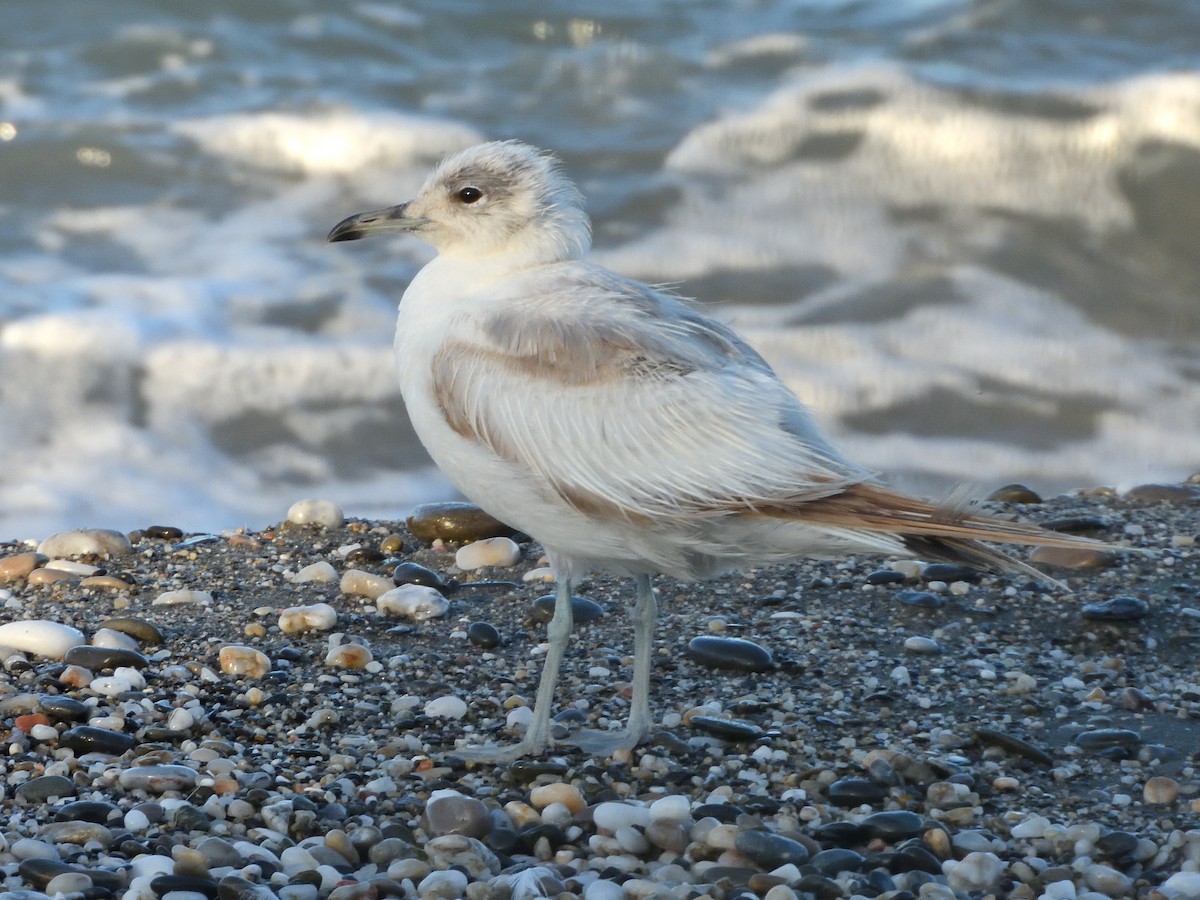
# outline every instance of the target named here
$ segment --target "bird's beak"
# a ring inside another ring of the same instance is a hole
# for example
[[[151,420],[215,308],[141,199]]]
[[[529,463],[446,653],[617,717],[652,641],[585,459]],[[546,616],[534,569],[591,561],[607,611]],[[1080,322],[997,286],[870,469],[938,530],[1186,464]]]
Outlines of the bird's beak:
[[[338,223],[327,236],[327,242],[336,242],[357,240],[377,233],[400,232],[413,232],[428,222],[427,218],[408,216],[409,202],[397,206],[366,212],[351,216]]]

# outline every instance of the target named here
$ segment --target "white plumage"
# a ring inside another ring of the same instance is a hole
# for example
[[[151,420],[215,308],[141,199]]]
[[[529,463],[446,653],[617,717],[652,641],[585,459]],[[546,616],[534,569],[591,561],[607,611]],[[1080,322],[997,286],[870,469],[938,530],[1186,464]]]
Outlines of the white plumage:
[[[648,690],[654,606],[650,577],[660,572],[688,580],[766,562],[864,552],[930,555],[1027,570],[1024,564],[976,542],[980,540],[1059,545],[1089,543],[1033,528],[933,506],[887,490],[831,447],[817,430],[808,411],[753,350],[728,328],[698,313],[683,300],[585,261],[591,237],[578,192],[549,157],[526,145],[510,141],[480,145],[446,159],[409,203],[347,218],[331,231],[330,241],[353,240],[376,232],[411,232],[433,244],[440,253],[412,280],[400,304],[395,346],[401,388],[414,428],[433,459],[457,488],[490,513],[533,536],[544,546],[557,575],[558,601],[533,722],[519,746],[478,755],[504,759],[546,748],[554,683],[570,632],[570,583],[587,570],[600,569],[637,578],[634,697],[623,745],[634,746],[650,729]]]

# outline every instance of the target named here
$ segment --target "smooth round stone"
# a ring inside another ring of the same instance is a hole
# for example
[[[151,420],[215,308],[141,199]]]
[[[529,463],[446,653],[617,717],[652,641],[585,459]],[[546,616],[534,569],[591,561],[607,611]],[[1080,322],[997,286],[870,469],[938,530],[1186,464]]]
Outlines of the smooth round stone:
[[[468,704],[460,698],[450,695],[446,695],[428,701],[424,707],[424,714],[432,718],[461,719],[468,713]]]
[[[89,717],[91,711],[91,707],[74,698],[63,695],[48,695],[40,698],[37,707],[38,711],[55,721],[82,721]]]
[[[494,626],[486,622],[478,621],[472,623],[467,630],[468,640],[474,645],[486,649],[494,648],[500,644],[501,636],[499,632]]]
[[[175,526],[163,525],[151,525],[143,529],[142,533],[145,537],[158,540],[177,541],[183,538],[184,534],[183,530]]]
[[[1124,493],[1125,499],[1146,503],[1181,503],[1190,504],[1200,500],[1200,491],[1191,485],[1161,484],[1150,483],[1136,486],[1131,488]]]
[[[920,655],[939,655],[943,650],[936,640],[928,637],[920,636],[909,636],[904,643],[904,649],[908,652]]]
[[[118,756],[133,748],[138,743],[134,736],[102,728],[85,725],[78,725],[62,733],[59,738],[59,744],[73,751],[77,757],[89,753],[99,753]]]
[[[193,589],[169,590],[162,593],[152,601],[152,606],[212,605],[213,601],[211,593],[205,591]]]
[[[856,823],[844,821],[828,822],[816,828],[813,833],[814,839],[823,844],[828,844],[838,847],[846,848],[865,844],[868,839],[867,832]],[[699,815],[698,809],[695,815]]]
[[[644,828],[650,823],[650,813],[648,808],[614,801],[606,801],[597,805],[593,811],[593,820],[597,828],[614,835],[621,827],[639,827]]]
[[[588,598],[576,596],[571,596],[572,621],[576,626],[593,622],[603,617],[606,611],[604,606]],[[534,601],[531,611],[532,618],[537,622],[548,623],[553,618],[556,599],[554,595],[546,595]]]
[[[1038,547],[1030,554],[1029,562],[1036,567],[1047,567],[1074,570],[1083,570],[1103,568],[1113,565],[1116,560],[1115,554],[1103,550],[1088,548]]]
[[[520,559],[521,553],[519,545],[509,537],[492,537],[467,544],[458,549],[455,556],[455,563],[458,568],[468,572],[484,568],[514,566]]]
[[[149,663],[147,657],[135,650],[113,647],[102,647],[90,645],[73,646],[64,656],[63,661],[70,665],[76,665],[95,671],[111,670],[118,667],[145,668]]]
[[[45,887],[45,892],[52,897],[73,894],[79,894],[92,889],[94,880],[87,874],[78,870],[57,875],[48,882]]]
[[[337,619],[337,610],[328,603],[317,603],[308,605],[289,607],[281,610],[278,625],[283,634],[292,634],[313,631],[328,631],[336,625]]]
[[[211,868],[240,865],[243,861],[242,853],[232,844],[223,838],[211,836],[203,839],[196,846],[196,850],[203,856],[206,866]]]
[[[75,867],[56,859],[37,857],[23,859],[19,864],[17,870],[22,879],[38,890],[44,890],[54,878],[77,871]]]
[[[892,810],[872,814],[865,817],[859,824],[866,829],[870,836],[891,843],[895,843],[919,834],[924,823],[923,817],[914,812],[903,810]]]
[[[1138,836],[1122,831],[1111,831],[1099,837],[1095,843],[1096,850],[1103,856],[1114,859],[1131,855],[1138,849],[1139,841]]]
[[[255,883],[236,875],[227,875],[218,882],[218,894],[219,900],[278,900],[275,892],[265,885]]]
[[[773,667],[774,661],[771,652],[756,643],[744,639],[713,636],[694,637],[687,645],[687,654],[692,660],[705,667],[712,668],[754,672],[768,671]]]
[[[347,564],[358,567],[364,565],[373,565],[381,563],[386,559],[385,555],[379,550],[371,547],[363,546],[357,546],[345,553],[343,558]]]
[[[47,557],[35,552],[27,552],[0,558],[0,584],[27,578],[32,571],[47,562]]]
[[[413,584],[433,588],[444,593],[453,589],[454,584],[443,577],[437,572],[419,564],[407,560],[395,566],[392,573],[393,582],[398,586],[406,584]]]
[[[38,831],[38,838],[56,845],[66,843],[83,845],[94,841],[106,847],[112,845],[113,833],[107,826],[96,823],[78,820],[69,820],[43,824]]]
[[[180,765],[152,765],[138,766],[122,771],[117,779],[122,788],[129,790],[139,789],[151,793],[159,794],[169,791],[187,791],[195,787],[197,779],[197,772],[189,767]]]
[[[137,617],[115,617],[101,621],[100,626],[126,634],[143,644],[158,645],[165,643],[165,636],[159,627],[151,622]]]
[[[882,585],[902,583],[907,580],[907,576],[903,573],[893,570],[878,570],[867,575],[865,580],[867,584],[874,585]]]
[[[938,875],[942,873],[942,862],[929,848],[915,843],[911,843],[898,850],[892,859],[891,870],[897,873],[915,871]]]
[[[1180,791],[1180,784],[1173,779],[1165,776],[1153,776],[1146,781],[1143,790],[1143,795],[1146,802],[1151,804],[1160,805],[1171,804],[1178,798]]]
[[[1018,483],[1010,483],[995,490],[984,499],[995,502],[1031,504],[1038,504],[1043,502],[1042,497],[1026,486]]]
[[[1083,875],[1085,883],[1090,889],[1108,897],[1122,897],[1131,893],[1133,882],[1127,875],[1111,867],[1094,863],[1084,868]]]
[[[376,607],[385,615],[400,617],[416,621],[427,621],[445,616],[450,608],[449,602],[436,588],[410,583],[392,588],[375,598]]]
[[[107,558],[127,556],[132,552],[132,546],[128,538],[120,532],[104,529],[86,529],[58,533],[47,538],[37,547],[37,552],[49,558],[86,556]]]
[[[254,679],[262,679],[270,670],[270,660],[265,654],[255,648],[243,645],[226,645],[219,650],[218,659],[222,672],[229,675]]]
[[[945,606],[947,602],[944,596],[925,591],[900,591],[893,595],[895,600],[905,605],[921,609],[939,609]]]
[[[690,726],[696,730],[701,731],[727,741],[736,742],[742,742],[756,740],[762,737],[764,733],[762,729],[751,723],[740,720],[730,720],[707,716],[692,716],[689,721]]]
[[[340,593],[357,596],[363,596],[369,599],[374,599],[382,595],[394,587],[392,581],[388,578],[358,569],[348,569],[343,574],[339,584]]]
[[[807,847],[798,841],[763,829],[753,829],[739,832],[735,839],[735,849],[764,869],[770,870],[786,864],[803,865],[809,860],[809,852]]]
[[[297,584],[315,583],[320,584],[333,584],[338,582],[339,576],[332,564],[323,560],[303,567],[287,578],[290,583]]]
[[[75,785],[72,780],[60,775],[43,775],[29,780],[19,785],[15,791],[16,796],[28,802],[43,803],[53,797],[63,798],[73,796],[75,792]]]
[[[948,886],[953,890],[966,892],[990,890],[996,883],[1005,868],[1004,862],[994,854],[989,852],[971,852],[949,870],[947,877]]]
[[[518,532],[473,504],[461,502],[441,502],[421,505],[413,509],[406,521],[408,528],[415,537],[427,542],[438,540],[462,542],[476,541],[499,536],[512,537]]]
[[[217,897],[219,890],[217,881],[209,878],[204,878],[197,875],[177,874],[164,874],[153,878],[150,883],[150,888],[159,898],[165,898],[169,895],[177,895],[171,900],[181,900],[184,895],[203,898],[210,900]]]
[[[831,848],[819,852],[810,858],[809,862],[820,874],[831,877],[843,872],[859,872],[865,858],[855,851],[843,848]]]
[[[1085,619],[1103,621],[1133,621],[1146,617],[1150,612],[1148,603],[1138,598],[1126,596],[1117,596],[1100,602],[1085,604],[1081,609],[1081,614]]]
[[[691,820],[691,805],[687,796],[674,794],[659,798],[649,805],[649,815],[652,823],[683,823]]]
[[[458,834],[479,838],[485,836],[491,830],[491,818],[487,806],[477,799],[452,790],[437,790],[432,793],[425,807],[425,811],[431,830],[435,835]]]
[[[879,802],[886,797],[886,790],[881,786],[869,780],[860,778],[842,778],[830,784],[827,790],[827,796],[830,802],[840,806],[848,807]]]
[[[62,659],[71,648],[87,643],[83,633],[76,628],[60,623],[47,620],[22,620],[0,625],[0,646],[7,647],[36,655],[54,659]]]
[[[292,504],[287,513],[287,520],[290,524],[303,526],[312,525],[324,528],[340,528],[345,522],[344,514],[340,507],[331,501],[316,499],[303,499]]]
[[[1075,743],[1081,748],[1095,752],[1115,747],[1120,747],[1130,749],[1138,747],[1142,742],[1140,735],[1136,732],[1125,729],[1100,729],[1092,731],[1085,731],[1076,736]]]
[[[362,644],[351,642],[346,642],[329,649],[323,662],[326,666],[335,668],[358,669],[364,669],[374,658],[370,648]]]
[[[1044,766],[1051,766],[1054,762],[1053,756],[1030,742],[1011,734],[991,729],[980,728],[975,731],[976,740],[997,746]]]
[[[522,759],[514,761],[509,767],[507,773],[514,781],[523,782],[529,782],[543,776],[563,777],[570,769],[565,763],[553,760],[534,760]]]
[[[431,872],[421,880],[417,886],[418,897],[422,900],[453,900],[467,896],[466,891],[468,880],[467,874],[456,870],[440,870]]]
[[[107,823],[114,813],[118,812],[118,807],[110,802],[97,800],[79,800],[64,805],[55,809],[54,818],[58,821],[87,821],[102,824]]]
[[[1200,872],[1178,872],[1166,879],[1162,886],[1165,891],[1170,892],[1168,896],[1174,895],[1181,896],[1190,900],[1197,900],[1200,896]]]
[[[542,810],[553,804],[561,804],[567,808],[572,815],[578,815],[586,806],[586,800],[577,786],[562,782],[557,782],[538,786],[532,789],[530,793],[530,804],[536,809]]]
[[[442,870],[458,867],[465,869],[470,877],[477,880],[486,879],[499,873],[501,869],[501,864],[497,856],[479,840],[462,835],[443,835],[429,840],[425,846],[425,855],[432,868]]]

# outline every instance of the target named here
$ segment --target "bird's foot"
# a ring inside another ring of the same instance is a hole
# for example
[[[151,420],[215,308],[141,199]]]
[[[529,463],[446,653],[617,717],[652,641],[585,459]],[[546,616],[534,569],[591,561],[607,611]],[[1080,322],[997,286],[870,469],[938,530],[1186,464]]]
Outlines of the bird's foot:
[[[631,751],[649,736],[649,728],[631,728],[621,732],[601,731],[590,729],[584,729],[572,735],[568,742],[587,753],[599,756],[612,756],[619,753]]]
[[[516,744],[505,746],[490,744],[454,750],[454,754],[469,762],[496,763],[510,763],[521,758],[542,755],[548,748],[550,743],[547,739],[538,740],[527,736]]]

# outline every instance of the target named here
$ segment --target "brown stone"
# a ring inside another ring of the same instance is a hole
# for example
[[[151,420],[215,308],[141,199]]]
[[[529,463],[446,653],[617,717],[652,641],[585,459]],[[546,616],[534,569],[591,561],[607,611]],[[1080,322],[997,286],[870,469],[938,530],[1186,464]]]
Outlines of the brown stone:
[[[0,559],[0,584],[25,578],[35,569],[44,564],[48,558],[41,554],[34,552],[25,552]]]
[[[1115,563],[1115,555],[1107,551],[1085,548],[1039,547],[1030,555],[1030,563],[1037,567],[1051,567],[1063,569],[1094,569],[1105,568]]]

